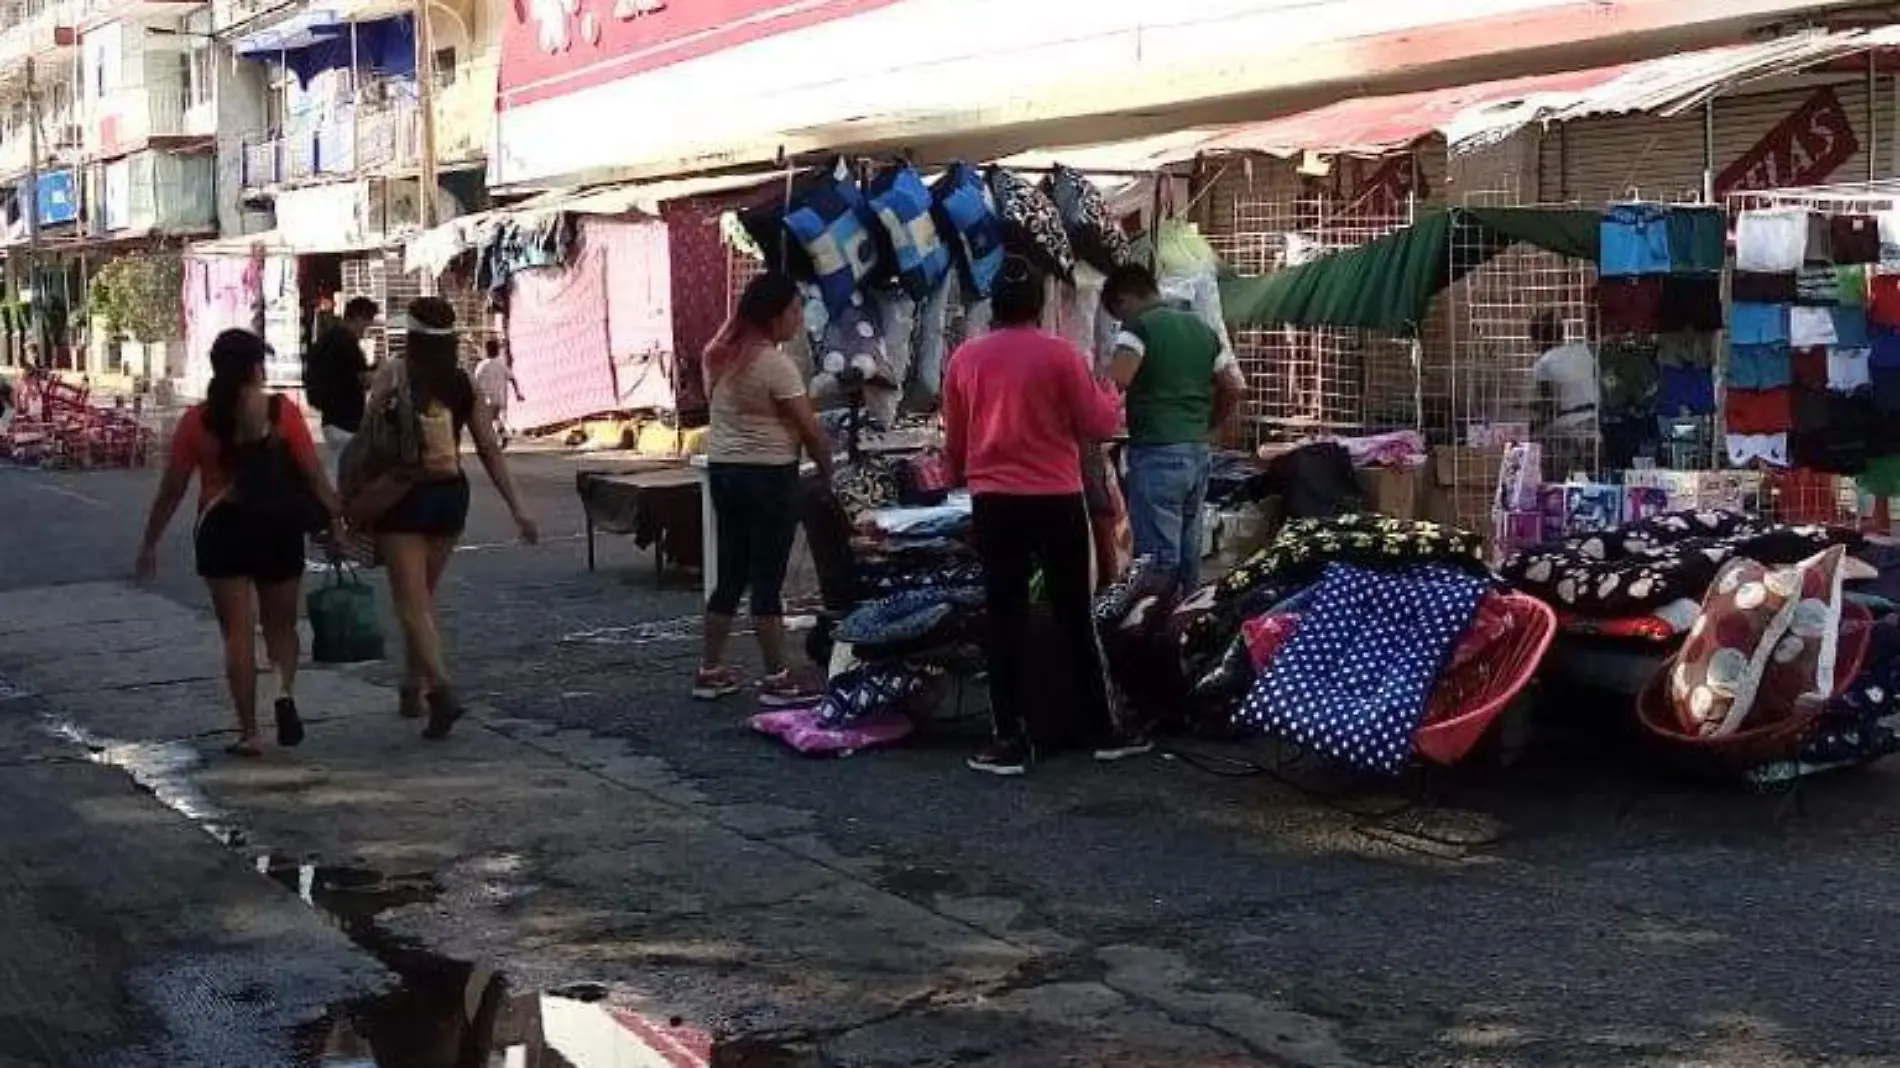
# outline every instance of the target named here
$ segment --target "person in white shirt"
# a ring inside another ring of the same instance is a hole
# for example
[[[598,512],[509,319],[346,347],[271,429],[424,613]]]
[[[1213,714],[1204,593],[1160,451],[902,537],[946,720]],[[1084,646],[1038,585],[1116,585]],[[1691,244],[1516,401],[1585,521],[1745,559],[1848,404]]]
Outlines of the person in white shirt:
[[[523,400],[518,383],[513,373],[511,355],[505,351],[498,340],[492,338],[485,341],[483,358],[477,365],[472,377],[476,391],[488,404],[494,415],[497,440],[505,445],[508,441],[507,414],[510,396]]]
[[[1567,475],[1572,466],[1581,463],[1588,469],[1594,469],[1594,446],[1598,433],[1599,380],[1596,353],[1584,342],[1566,342],[1557,311],[1545,308],[1534,315],[1529,325],[1529,338],[1541,353],[1530,370],[1537,397],[1533,409],[1534,436],[1543,444],[1547,468]]]

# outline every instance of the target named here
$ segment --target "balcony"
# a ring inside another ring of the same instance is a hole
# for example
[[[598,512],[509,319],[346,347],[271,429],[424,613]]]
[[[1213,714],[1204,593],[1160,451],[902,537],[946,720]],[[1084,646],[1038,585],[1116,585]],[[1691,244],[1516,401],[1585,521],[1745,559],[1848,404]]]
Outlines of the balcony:
[[[0,78],[22,70],[29,58],[45,63],[57,60],[70,61],[75,50],[78,0],[17,0],[0,6]]]
[[[187,102],[182,83],[170,82],[149,86],[138,86],[119,89],[91,102],[92,120],[87,127],[85,148],[88,155],[96,157],[122,154],[157,140],[210,138],[216,135],[216,107],[212,102]]]
[[[163,17],[180,17],[203,5],[203,0],[73,0],[75,24],[88,27],[110,21]]]
[[[495,102],[498,88],[498,56],[492,54],[459,64],[455,69],[453,81],[437,90],[435,97],[437,155],[440,163],[485,159],[492,138]]]
[[[215,195],[216,167],[210,156],[174,155],[147,151],[93,166],[91,181],[92,206],[86,220],[94,235],[149,232],[187,234],[215,230],[217,213]]]
[[[40,145],[40,162],[43,169],[65,165],[71,165],[80,147],[82,128],[70,108],[42,115],[42,137]],[[25,173],[31,166],[29,131],[24,121],[17,123],[10,122],[0,123],[0,177],[8,178]]]
[[[221,34],[250,21],[261,15],[284,8],[281,0],[212,0],[212,32]]]
[[[243,145],[243,189],[257,190],[324,179],[413,170],[420,165],[420,113],[414,100],[400,100],[389,104],[349,108],[330,120],[312,123],[277,137],[249,140]]]

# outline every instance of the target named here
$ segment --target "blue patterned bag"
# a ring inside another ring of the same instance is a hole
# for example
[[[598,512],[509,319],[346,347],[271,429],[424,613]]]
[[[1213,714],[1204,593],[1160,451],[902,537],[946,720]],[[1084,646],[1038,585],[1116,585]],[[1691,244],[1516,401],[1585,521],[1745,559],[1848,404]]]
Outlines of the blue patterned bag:
[[[1003,225],[987,186],[979,172],[969,164],[957,163],[947,170],[933,186],[934,210],[940,232],[948,243],[960,275],[966,298],[983,299],[988,297],[1004,258],[1004,236]]]
[[[906,165],[885,174],[874,183],[869,203],[882,226],[894,255],[898,279],[905,292],[915,300],[925,300],[945,281],[951,266],[951,254],[940,234],[932,212],[934,199],[917,171]]]

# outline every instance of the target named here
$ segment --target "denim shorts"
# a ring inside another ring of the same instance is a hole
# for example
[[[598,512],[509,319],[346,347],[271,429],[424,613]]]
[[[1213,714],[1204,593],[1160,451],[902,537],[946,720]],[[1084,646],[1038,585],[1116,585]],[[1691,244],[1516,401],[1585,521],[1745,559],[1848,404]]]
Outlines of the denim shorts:
[[[1754,345],[1790,342],[1789,308],[1778,304],[1736,303],[1731,307],[1729,333],[1733,343]]]
[[[1767,390],[1788,387],[1793,381],[1792,350],[1785,344],[1738,344],[1731,345],[1725,381],[1733,388],[1747,390]]]

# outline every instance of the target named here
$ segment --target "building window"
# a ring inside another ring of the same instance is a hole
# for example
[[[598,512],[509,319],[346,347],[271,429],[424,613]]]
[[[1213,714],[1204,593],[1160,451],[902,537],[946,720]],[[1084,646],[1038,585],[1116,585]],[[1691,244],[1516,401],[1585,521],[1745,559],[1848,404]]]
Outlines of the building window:
[[[183,56],[184,64],[185,98],[187,108],[210,104],[214,99],[215,78],[212,51],[208,48],[193,48]]]
[[[432,61],[435,83],[438,88],[445,88],[455,85],[458,76],[457,53],[453,46],[435,50]]]

